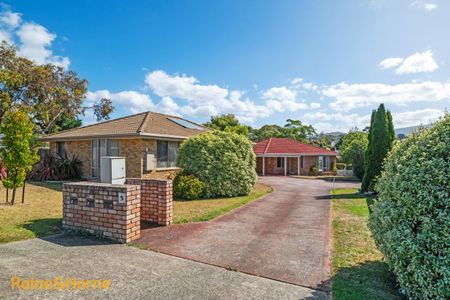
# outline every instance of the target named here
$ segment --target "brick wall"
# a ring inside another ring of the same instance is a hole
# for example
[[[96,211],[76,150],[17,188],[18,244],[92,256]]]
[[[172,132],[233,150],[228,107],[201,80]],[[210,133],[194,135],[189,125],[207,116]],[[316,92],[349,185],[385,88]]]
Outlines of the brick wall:
[[[78,141],[65,141],[66,149],[68,158],[72,158],[74,154],[82,163],[82,175],[86,178],[91,176],[91,160],[92,156],[91,151],[92,151],[91,140],[80,140]],[[56,153],[57,143],[55,142],[50,142],[50,148],[54,155]]]
[[[142,179],[140,178],[126,178],[126,184],[139,185],[141,193],[141,220],[158,223],[160,225],[167,226],[172,224],[173,214],[173,184],[171,180]]]
[[[63,187],[63,228],[80,231],[85,231],[98,236],[107,238],[121,242],[130,242],[140,237],[140,185],[116,185],[87,182],[79,182],[77,183],[66,183]],[[119,192],[126,196],[124,203],[119,203]]]

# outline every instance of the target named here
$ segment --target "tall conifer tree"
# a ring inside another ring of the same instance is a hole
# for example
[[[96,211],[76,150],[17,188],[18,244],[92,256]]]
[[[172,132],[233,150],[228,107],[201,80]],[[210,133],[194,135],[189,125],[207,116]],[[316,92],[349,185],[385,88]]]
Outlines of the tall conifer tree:
[[[366,152],[366,160],[365,173],[361,187],[363,191],[372,191],[375,183],[376,179],[381,173],[383,161],[392,147],[395,134],[392,121],[392,117],[389,111],[386,111],[384,104],[380,104],[377,110],[372,112],[371,123],[369,131],[369,141],[368,148]]]

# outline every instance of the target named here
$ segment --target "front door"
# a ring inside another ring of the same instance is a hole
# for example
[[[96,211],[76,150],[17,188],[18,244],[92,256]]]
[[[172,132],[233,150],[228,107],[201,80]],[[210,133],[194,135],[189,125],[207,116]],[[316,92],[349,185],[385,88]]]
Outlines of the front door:
[[[324,157],[323,156],[319,156],[318,159],[318,171],[321,172],[323,171],[324,159]]]
[[[288,170],[289,174],[297,174],[297,159],[292,158],[288,158]]]

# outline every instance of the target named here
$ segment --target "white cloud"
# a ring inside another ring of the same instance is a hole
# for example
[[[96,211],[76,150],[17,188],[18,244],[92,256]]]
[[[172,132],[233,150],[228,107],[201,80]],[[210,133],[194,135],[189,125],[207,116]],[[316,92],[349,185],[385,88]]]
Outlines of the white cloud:
[[[421,1],[417,0],[419,1],[414,1],[410,4],[411,6],[416,8],[421,9],[428,11],[432,11],[438,8],[437,4],[428,2]]]
[[[323,95],[335,99],[330,105],[331,108],[338,111],[347,111],[355,108],[371,106],[380,103],[402,105],[406,105],[415,102],[438,101],[446,100],[450,102],[450,82],[423,81],[425,82],[415,82],[391,85],[378,83],[356,84],[349,84],[344,82],[324,88],[322,91]]]
[[[70,61],[68,57],[54,55],[51,46],[57,35],[48,31],[48,29],[39,24],[28,22],[22,23],[21,14],[10,10],[9,6],[3,5],[0,8],[0,41],[4,40],[11,44],[15,44],[18,48],[18,55],[25,57],[39,64],[52,63],[67,69],[70,63]]]
[[[164,109],[170,108],[178,113],[190,116],[200,116],[207,117],[221,113],[232,112],[241,120],[252,122],[257,118],[268,116],[271,112],[264,106],[256,104],[248,98],[242,99],[243,92],[239,91],[229,91],[228,89],[220,87],[216,85],[203,85],[199,83],[199,80],[194,77],[185,75],[176,75],[172,76],[161,70],[149,72],[146,76],[145,81],[149,88],[158,96],[163,97],[161,105]],[[185,105],[176,102],[171,98],[177,98],[186,101]],[[174,102],[178,106],[173,106]],[[166,99],[168,96],[171,100]]]
[[[321,104],[316,102],[312,102],[311,104],[310,102],[310,108],[313,109],[317,109],[321,107]]]
[[[263,97],[266,101],[266,106],[270,109],[280,112],[289,111],[294,112],[301,109],[306,109],[308,105],[303,102],[299,102],[296,98],[296,91],[287,88],[283,86],[281,87],[273,87],[264,92]]]
[[[439,68],[433,57],[433,53],[429,50],[422,53],[418,52],[404,59],[403,63],[394,71],[398,74],[406,74],[413,73],[428,72],[432,72]]]
[[[386,59],[385,59],[379,63],[379,67],[382,69],[388,69],[399,66],[403,61],[403,58],[388,58]]]
[[[90,104],[102,98],[110,98],[114,105],[120,105],[132,113],[137,113],[154,109],[154,105],[149,95],[140,93],[135,91],[123,91],[115,93],[107,90],[100,90],[93,92],[88,92],[87,94],[86,101]]]
[[[370,124],[370,114],[363,115],[361,116],[357,114],[338,113],[334,112],[320,111],[321,112],[306,113],[302,116],[302,120],[304,120],[315,127],[319,131],[346,131],[351,128],[356,127],[362,129]]]
[[[5,41],[8,43],[11,43],[11,35],[8,31],[0,30],[0,42]]]
[[[171,76],[161,70],[148,73],[145,79],[145,81],[155,94],[162,97],[174,97],[197,103],[208,103],[215,102],[218,106],[226,102],[226,98],[228,95],[228,90],[215,85],[200,85],[195,77],[189,77],[185,75],[179,75]]]
[[[424,52],[417,52],[409,57],[403,58],[389,58],[385,59],[378,64],[381,69],[390,69],[396,67],[395,72],[397,74],[407,74],[427,72],[431,72],[435,71],[439,67],[433,57],[431,50],[428,50]]]
[[[11,28],[17,27],[21,21],[21,14],[19,13],[14,12],[10,11],[8,8],[4,11],[0,12],[0,23]]]
[[[420,125],[426,125],[431,123],[435,121],[440,117],[444,115],[443,111],[438,109],[434,109],[428,108],[430,109],[424,109],[412,111],[408,111],[397,113],[392,113],[393,117],[393,121],[395,128],[400,128],[413,126]]]

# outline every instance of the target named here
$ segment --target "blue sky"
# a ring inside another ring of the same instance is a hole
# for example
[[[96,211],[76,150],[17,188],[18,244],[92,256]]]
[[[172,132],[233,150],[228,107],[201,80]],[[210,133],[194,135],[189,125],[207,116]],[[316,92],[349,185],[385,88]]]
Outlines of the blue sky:
[[[149,110],[179,115],[195,121],[204,122],[212,115],[234,112],[242,122],[256,127],[271,123],[283,125],[286,118],[294,118],[313,125],[320,131],[345,131],[355,126],[362,128],[368,125],[371,110],[382,101],[392,111],[396,128],[435,121],[450,105],[450,2],[442,0],[419,0],[389,1],[385,0],[333,1],[78,1],[22,1],[5,2],[0,8],[0,38],[16,44],[20,54],[40,63],[53,62],[75,71],[90,82],[86,105],[105,96],[111,98],[116,108],[113,117]],[[89,113],[83,120],[86,124],[94,121]]]

